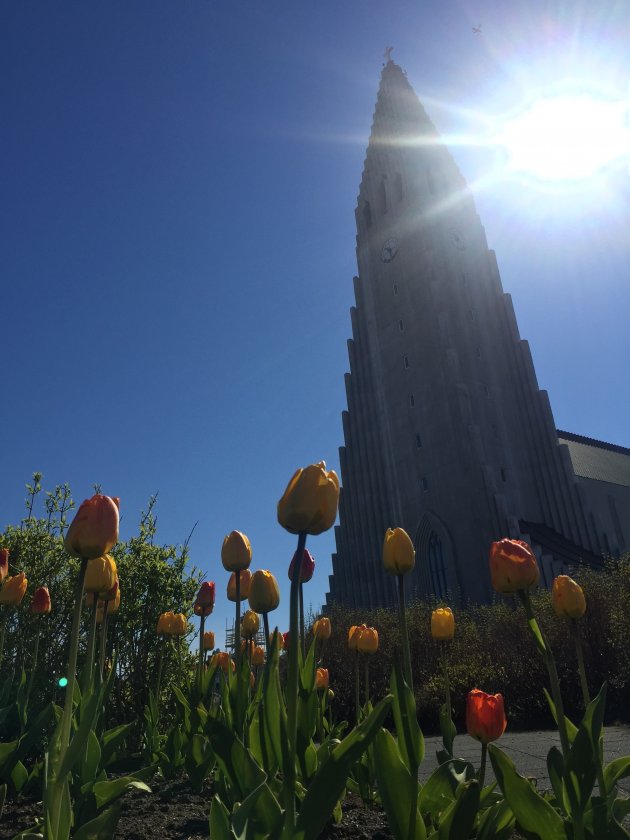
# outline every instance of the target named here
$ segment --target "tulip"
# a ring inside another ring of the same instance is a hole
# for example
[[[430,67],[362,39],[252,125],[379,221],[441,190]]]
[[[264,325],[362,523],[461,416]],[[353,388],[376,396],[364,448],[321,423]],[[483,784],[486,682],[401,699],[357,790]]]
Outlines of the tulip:
[[[290,631],[287,631],[282,634],[282,650],[289,652],[290,647]]]
[[[507,722],[504,710],[504,702],[501,694],[491,695],[477,689],[474,689],[467,694],[466,711],[466,723],[468,734],[483,744],[487,744],[499,738],[505,731]]]
[[[554,610],[559,617],[565,617],[575,619],[582,617],[586,610],[586,602],[582,588],[570,577],[566,575],[560,575],[554,579],[552,587],[552,601]]]
[[[254,642],[250,639],[243,639],[240,650],[242,655],[243,653],[250,661],[255,647]]]
[[[330,621],[326,616],[315,621],[312,629],[314,637],[323,641],[327,641],[331,636],[331,625]]]
[[[373,654],[378,650],[379,641],[378,632],[374,627],[366,627],[358,634],[357,641],[357,650],[362,653]]]
[[[507,539],[492,543],[490,553],[490,570],[492,585],[497,592],[504,594],[511,594],[523,590],[529,590],[539,582],[539,569],[536,558],[528,544],[524,541]]]
[[[111,602],[115,602],[118,597],[119,601],[119,580],[117,574],[114,583],[112,587],[106,590],[99,593],[99,600]],[[110,609],[111,605],[107,608]]]
[[[206,631],[203,635],[203,643],[202,641],[204,651],[213,650],[215,646],[215,634],[211,631]]]
[[[255,646],[252,652],[251,663],[254,666],[261,666],[264,664],[265,654],[264,649],[260,646]]]
[[[9,551],[7,548],[2,548],[0,551],[0,583],[4,580],[8,573],[8,569]]]
[[[252,575],[249,569],[247,569],[240,572],[240,600],[246,600],[249,595],[249,589]],[[229,579],[227,590],[227,595],[229,601],[236,602],[236,573],[232,573]]]
[[[331,528],[336,520],[339,492],[339,481],[335,471],[327,471],[324,461],[296,471],[278,503],[277,509],[278,521],[285,529],[294,534],[303,533],[317,535]]]
[[[259,627],[259,619],[257,613],[252,610],[247,610],[244,615],[241,624],[243,635],[248,636],[254,636],[258,633]]]
[[[233,673],[235,670],[235,664],[226,651],[220,651],[213,655],[211,662],[211,667],[217,667],[221,669],[226,675],[230,666]]]
[[[212,613],[214,607],[215,597],[215,586],[214,582],[209,582],[205,581],[201,586],[196,598],[194,606],[194,613],[197,615],[206,617]]]
[[[69,527],[64,540],[64,546],[70,555],[86,559],[98,558],[104,555],[118,542],[119,530],[119,499],[97,494],[82,503]]]
[[[249,594],[249,603],[251,608],[254,612],[264,614],[274,610],[278,607],[280,600],[280,596],[278,584],[272,573],[266,570],[258,570],[253,574],[250,585]]]
[[[174,614],[171,610],[167,612],[163,613],[159,616],[156,629],[156,633],[159,635],[170,635],[171,629],[172,619],[174,618]]]
[[[48,588],[44,586],[41,586],[35,592],[31,604],[31,612],[34,614],[43,614],[51,612],[51,600]]]
[[[255,687],[255,683],[256,681],[254,673],[250,670],[250,676],[249,680],[250,684],[250,688],[252,691]]]
[[[415,563],[415,550],[412,541],[404,529],[400,528],[389,529],[386,531],[384,539],[382,560],[384,568],[387,572],[393,575],[403,575],[413,570]]]
[[[17,575],[6,577],[0,591],[0,605],[14,606],[18,606],[21,602],[26,592],[28,581],[23,571]]]
[[[244,571],[249,567],[252,559],[252,550],[249,540],[246,535],[238,531],[233,531],[224,538],[221,551],[221,557],[224,568],[230,572]]]
[[[327,669],[321,667],[316,669],[315,686],[316,689],[328,689],[329,683],[329,673]]]
[[[455,624],[454,615],[449,607],[436,609],[432,612],[431,619],[431,634],[434,639],[441,641],[449,640],[453,639],[455,630]]]
[[[86,593],[103,593],[110,589],[114,586],[117,576],[117,570],[115,561],[111,555],[106,554],[100,557],[88,559],[88,562],[85,577],[84,589]]]
[[[174,614],[170,623],[170,634],[176,636],[182,636],[186,634],[188,630],[188,626],[186,616],[182,613]]]
[[[304,548],[300,570],[299,582],[302,583],[310,581],[313,575],[315,567],[315,561],[310,552]],[[295,552],[291,561],[288,572],[289,580],[292,580],[297,556]]]
[[[350,650],[358,650],[358,640],[363,631],[367,629],[367,625],[363,624],[359,626],[351,626],[348,632],[348,646]]]

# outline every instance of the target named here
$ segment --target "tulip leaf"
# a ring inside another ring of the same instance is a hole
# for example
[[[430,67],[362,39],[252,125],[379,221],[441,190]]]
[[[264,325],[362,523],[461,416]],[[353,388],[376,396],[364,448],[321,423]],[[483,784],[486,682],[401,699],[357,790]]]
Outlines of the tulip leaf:
[[[216,719],[209,717],[207,721],[207,729],[217,761],[235,795],[235,799],[242,801],[266,780],[267,776],[233,731]]]
[[[288,751],[286,739],[282,735],[282,731],[287,729],[286,716],[286,710],[279,686],[278,661],[279,654],[278,645],[279,634],[274,632],[262,678],[262,713],[261,718],[265,725],[261,727],[261,734],[262,742],[267,753],[273,751],[276,766],[282,766],[286,773],[286,761],[288,761]],[[269,772],[272,766],[271,762],[264,768]]]
[[[578,731],[578,727],[565,715],[565,723],[569,742],[572,743]],[[555,704],[551,696],[546,687],[542,688],[555,721],[558,726],[558,717]]]
[[[394,697],[392,709],[400,750],[406,765],[412,775],[417,775],[417,770],[424,758],[424,740],[417,718],[415,701],[412,690],[406,683],[403,676],[400,658],[396,657],[390,683],[391,692]]]
[[[18,794],[20,792],[28,780],[29,775],[28,771],[22,762],[18,760],[13,767],[10,778],[14,789]]]
[[[501,789],[516,818],[525,831],[535,834],[546,840],[566,840],[562,818],[554,809],[534,788],[528,780],[519,775],[512,760],[495,745],[489,744],[488,750],[496,778]]]
[[[115,833],[117,824],[120,816],[121,803],[116,803],[93,819],[81,826],[78,830],[74,832],[72,840],[111,840]]]
[[[254,789],[234,811],[231,822],[232,829],[238,840],[250,840],[250,838],[261,838],[261,840],[275,836],[281,828],[283,815],[280,805],[265,781],[258,788]]]
[[[367,718],[352,731],[336,748],[321,765],[310,784],[302,803],[293,840],[315,840],[323,829],[344,789],[351,766],[359,759],[375,738],[388,712],[393,699],[391,695],[386,695]]]
[[[151,788],[143,782],[131,775],[111,780],[96,782],[92,788],[92,792],[95,798],[97,808],[100,809],[119,798],[126,790],[132,788],[148,792],[151,792]]]
[[[83,712],[79,726],[73,736],[68,749],[65,754],[60,768],[58,772],[58,779],[62,781],[67,774],[81,758],[85,749],[88,738],[93,726],[98,711],[102,706],[102,692],[91,694]]]
[[[416,776],[412,776],[401,758],[399,749],[393,736],[386,729],[381,729],[377,734],[374,746],[376,763],[376,774],[381,801],[387,815],[389,825],[395,838],[409,838],[411,831],[410,823],[414,798],[414,785],[416,789],[415,800],[416,804],[418,783]],[[427,835],[422,817],[416,807],[414,840],[423,840]]]
[[[95,780],[99,766],[101,757],[101,750],[99,741],[94,730],[91,730],[88,736],[86,748],[82,763],[81,774],[82,783],[90,782]]]
[[[464,840],[470,836],[477,814],[479,807],[480,792],[479,783],[476,779],[472,779],[459,786],[456,799],[441,817],[438,834],[439,840]]]
[[[453,743],[454,739],[457,734],[457,730],[445,703],[440,708],[439,718],[442,737],[445,752],[449,755],[449,757],[453,755]]]
[[[549,777],[555,796],[558,807],[567,815],[566,791],[563,782],[564,772],[564,759],[561,752],[556,746],[552,746],[547,755],[547,768]]]
[[[627,778],[630,774],[630,756],[624,756],[614,760],[607,765],[604,770],[604,778],[607,791],[611,791],[615,784],[622,779]]]
[[[214,840],[231,840],[234,836],[230,827],[229,812],[216,793],[212,800],[209,817],[210,837]]]
[[[421,788],[419,806],[422,814],[429,814],[435,822],[441,813],[445,811],[455,800],[459,785],[475,778],[475,769],[471,763],[459,758],[453,758],[438,766]]]
[[[0,787],[0,820],[1,818],[7,791],[7,785],[3,783]]]
[[[11,758],[13,754],[17,749],[19,742],[19,738],[11,742],[0,743],[0,767]]]
[[[123,742],[125,737],[135,726],[135,721],[127,724],[122,724],[106,731],[101,738],[101,765],[106,768],[113,758],[118,746]]]
[[[512,836],[515,820],[514,815],[507,801],[503,798],[502,800],[486,810],[482,813],[476,835],[477,840],[506,840]]]
[[[630,834],[616,820],[623,819],[625,815],[617,813],[613,804],[612,813],[609,808],[609,804],[605,798],[597,796],[591,798],[588,808],[584,811],[584,828],[586,837],[592,837],[598,840],[628,840]]]

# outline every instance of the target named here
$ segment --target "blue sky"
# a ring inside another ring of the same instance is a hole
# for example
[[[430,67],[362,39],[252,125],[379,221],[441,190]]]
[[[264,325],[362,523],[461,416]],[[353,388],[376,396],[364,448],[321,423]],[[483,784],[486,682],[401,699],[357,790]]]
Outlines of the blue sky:
[[[219,556],[223,535],[234,528],[248,533],[254,549],[253,568],[270,568],[284,582],[295,540],[276,524],[275,505],[295,467],[323,459],[337,470],[355,260],[354,210],[385,47],[389,44],[472,186],[490,246],[496,251],[505,290],[512,294],[522,336],[530,341],[540,386],[549,392],[557,427],[630,447],[628,236],[630,193],[627,160],[600,178],[556,191],[500,168],[506,154],[488,139],[508,116],[561,82],[617,101],[628,95],[630,15],[627,3],[512,2],[497,10],[493,2],[408,2],[404,0],[269,0],[110,0],[106,3],[5,0],[0,11],[0,241],[4,353],[0,509],[0,525],[22,517],[23,486],[35,469],[43,472],[46,488],[68,480],[78,503],[96,482],[122,500],[123,536],[129,536],[149,495],[159,489],[158,541],[180,544],[199,520],[191,542],[192,561],[218,583],[214,630],[221,631],[228,613]],[[306,597],[315,608],[324,600],[334,540],[331,532],[309,543],[319,565]],[[286,601],[277,613],[282,629],[287,622]]]

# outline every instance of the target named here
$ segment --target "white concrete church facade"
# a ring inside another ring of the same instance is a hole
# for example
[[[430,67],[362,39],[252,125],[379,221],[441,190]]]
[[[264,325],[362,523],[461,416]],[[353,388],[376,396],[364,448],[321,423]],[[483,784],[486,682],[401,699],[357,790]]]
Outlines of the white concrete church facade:
[[[356,306],[351,309],[350,372],[345,376],[348,408],[343,415],[345,445],[340,449],[342,490],[328,603],[370,607],[394,603],[394,581],[381,568],[382,540],[387,527],[403,526],[415,542],[418,560],[409,584],[414,596],[483,601],[491,595],[487,559],[490,541],[505,536],[528,540],[536,550],[547,584],[557,572],[584,563],[599,565],[602,557],[630,551],[630,450],[557,430],[546,392],[539,390],[527,342],[520,337],[510,297],[503,290],[494,253],[490,250],[469,189],[400,67],[391,60],[384,65],[356,210],[358,276],[354,278]]]

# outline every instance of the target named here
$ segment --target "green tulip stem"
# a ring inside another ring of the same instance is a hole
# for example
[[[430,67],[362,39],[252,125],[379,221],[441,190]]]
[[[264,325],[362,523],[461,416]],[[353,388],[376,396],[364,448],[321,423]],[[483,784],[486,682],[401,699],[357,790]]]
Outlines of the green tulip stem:
[[[270,647],[270,633],[269,626],[268,613],[264,611],[263,616],[263,621],[265,638],[266,652],[268,655]]]
[[[445,641],[439,641],[443,673],[445,697],[445,702],[449,727],[452,720],[452,712],[450,686],[448,667],[448,660]]]
[[[95,649],[95,643],[97,619],[96,597],[93,597],[93,605],[91,609],[90,622],[90,626],[86,651],[86,662],[85,662],[81,688],[83,695],[87,694],[93,674],[93,670]]]
[[[32,689],[37,664],[38,652],[41,628],[41,615],[36,618],[37,624],[37,630],[35,639],[32,663],[24,704],[25,712],[26,714],[28,711],[28,705],[30,696]]]
[[[305,632],[304,609],[303,588],[303,584],[300,580],[299,587],[299,610],[300,632],[300,641],[303,661],[305,658],[306,653],[305,642]],[[299,574],[301,575],[301,564],[300,562]]]
[[[481,759],[479,773],[479,788],[480,792],[483,791],[486,770],[487,752],[487,744],[482,741],[481,750]]]
[[[57,775],[69,746],[73,712],[73,701],[77,659],[84,584],[88,561],[87,557],[82,559],[75,590],[75,599],[71,632],[67,674],[67,682],[64,699],[64,704],[58,750],[54,763],[55,774],[53,784],[54,788],[50,799],[50,823],[52,828],[51,837],[57,837],[65,780]]]
[[[410,650],[407,626],[404,587],[404,574],[397,575],[398,581],[399,622],[402,643],[403,655],[403,665],[405,678],[410,689],[413,693],[413,682]]]
[[[159,711],[163,665],[164,656],[163,651],[163,645],[166,643],[163,636],[158,649],[157,677],[155,693],[156,697],[156,703],[158,711],[158,717],[159,715]]]
[[[359,725],[360,705],[360,685],[359,662],[359,653],[357,649],[355,660],[355,706],[356,724]]]
[[[369,656],[366,655],[364,667],[365,685],[365,695],[366,705],[369,701],[370,697],[369,674]]]
[[[524,606],[529,628],[537,648],[543,657],[548,671],[552,696],[556,711],[557,724],[561,742],[562,751],[565,762],[568,758],[570,747],[558,674],[552,652],[534,615],[528,590],[519,590],[517,594]]]
[[[573,618],[569,618],[570,631],[572,636],[575,648],[584,706],[585,710],[591,701],[585,667],[581,637],[579,629],[578,620]]]
[[[240,666],[239,668],[241,649],[240,627],[241,617],[241,593],[240,570],[235,571],[235,589],[236,593],[235,616],[235,631],[234,638],[237,681],[240,680]]]
[[[198,678],[199,690],[201,691],[203,675],[204,647],[205,610],[206,609],[202,607],[200,619],[199,641],[198,664]]]
[[[1,667],[3,656],[4,646],[6,627],[8,619],[8,608],[4,606],[0,606],[0,610],[2,611],[2,619],[0,627],[0,665]]]
[[[182,665],[181,637],[180,635],[176,635],[176,645],[178,665],[178,679],[181,679]]]
[[[296,575],[295,570],[291,580],[290,595],[290,642],[288,656],[288,667],[286,692],[288,712],[288,752],[287,765],[285,769],[284,788],[286,818],[285,823],[285,837],[293,837],[295,830],[296,811],[295,794],[295,771],[297,740],[298,680],[298,655],[299,647],[296,643],[299,631],[298,611],[299,601],[299,570]],[[297,552],[297,557],[302,558],[306,544],[307,532],[300,532],[298,537]]]
[[[100,645],[99,660],[101,680],[104,678],[105,670],[106,644],[107,640],[108,614],[109,616],[108,610],[109,600],[104,602],[100,636]]]

